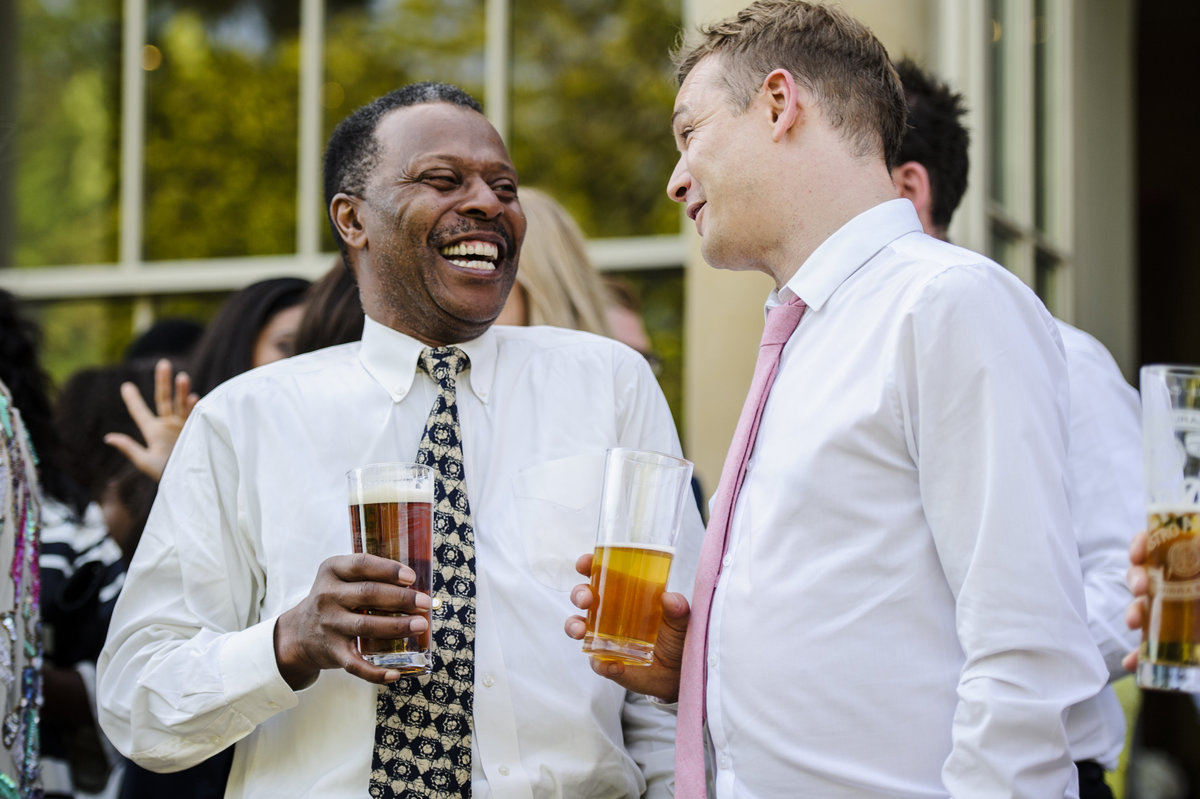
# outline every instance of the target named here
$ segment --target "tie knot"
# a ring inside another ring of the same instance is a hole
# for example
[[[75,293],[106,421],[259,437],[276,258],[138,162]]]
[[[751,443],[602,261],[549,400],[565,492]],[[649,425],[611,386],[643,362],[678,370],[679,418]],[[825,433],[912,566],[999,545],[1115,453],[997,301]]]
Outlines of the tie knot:
[[[419,360],[419,367],[440,385],[444,385],[449,381],[453,381],[469,364],[469,359],[465,352],[455,346],[444,346],[435,348],[426,348],[422,350]]]
[[[802,299],[795,297],[788,302],[775,307],[768,312],[762,339],[761,346],[785,344],[796,328],[807,307]]]

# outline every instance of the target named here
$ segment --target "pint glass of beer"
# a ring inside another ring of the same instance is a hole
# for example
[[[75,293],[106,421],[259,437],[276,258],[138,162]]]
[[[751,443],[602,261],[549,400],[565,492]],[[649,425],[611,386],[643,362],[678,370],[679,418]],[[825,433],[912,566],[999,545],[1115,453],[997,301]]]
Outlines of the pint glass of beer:
[[[691,461],[654,452],[615,448],[607,452],[591,581],[594,600],[588,611],[583,651],[601,660],[613,660],[632,665],[650,665],[662,615],[661,597],[666,587],[685,501],[690,498]]]
[[[1147,556],[1149,612],[1145,620],[1137,673],[1137,685],[1146,688],[1200,692],[1200,367],[1163,365],[1149,365],[1140,369],[1148,522]]]
[[[417,575],[412,588],[428,594],[432,588],[432,510],[435,474],[433,468],[413,463],[374,463],[347,472],[351,524],[354,552],[376,555],[408,565]],[[406,638],[386,640],[359,637],[358,644],[361,654],[373,664],[399,670],[403,674],[427,673],[432,667],[430,628]],[[430,622],[429,610],[421,614]],[[365,613],[376,612],[366,608]]]

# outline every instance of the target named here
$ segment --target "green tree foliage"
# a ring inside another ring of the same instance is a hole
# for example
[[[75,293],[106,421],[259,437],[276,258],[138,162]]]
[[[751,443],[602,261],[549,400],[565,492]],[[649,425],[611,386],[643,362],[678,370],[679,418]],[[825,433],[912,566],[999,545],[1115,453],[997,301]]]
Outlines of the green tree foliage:
[[[350,7],[330,15],[326,25],[325,56],[326,87],[324,129],[327,136],[340,120],[354,109],[402,85],[422,81],[438,81],[456,84],[483,101],[485,9],[483,0],[394,0],[365,7]]]
[[[113,262],[117,259],[118,226],[120,1],[51,3],[21,0],[17,30],[16,118],[18,135],[6,141],[6,156],[16,160],[17,221],[13,246],[0,247],[0,253],[10,254],[14,267]]]
[[[513,0],[512,153],[523,182],[545,188],[560,200],[592,236],[626,236],[676,233],[679,229],[679,213],[665,196],[665,186],[677,155],[668,128],[674,93],[669,51],[680,28],[680,0]]]
[[[295,251],[296,224],[298,97],[298,32],[244,38],[223,35],[206,27],[199,14],[183,12],[170,15],[152,39],[162,55],[161,66],[148,74],[145,164],[144,255],[150,260],[286,254]]]

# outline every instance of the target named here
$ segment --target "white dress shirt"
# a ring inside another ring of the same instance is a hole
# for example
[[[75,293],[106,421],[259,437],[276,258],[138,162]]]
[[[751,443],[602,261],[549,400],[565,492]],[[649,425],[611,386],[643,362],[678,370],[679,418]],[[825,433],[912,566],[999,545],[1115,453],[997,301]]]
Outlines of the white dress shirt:
[[[437,386],[416,367],[422,343],[367,319],[362,341],[295,357],[238,376],[202,399],[174,449],[115,613],[99,670],[101,721],[118,748],[146,767],[166,772],[192,765],[237,741],[227,797],[365,797],[375,730],[376,687],[339,670],[324,670],[312,686],[294,693],[278,673],[271,639],[276,617],[305,598],[323,559],[351,551],[345,472],[359,464],[414,459]],[[473,758],[474,797],[667,797],[673,784],[673,719],[592,672],[578,645],[563,634],[563,621],[575,611],[564,588],[539,581],[531,567],[540,539],[567,538],[570,562],[594,546],[595,515],[571,529],[538,530],[513,490],[520,470],[568,456],[595,455],[614,445],[680,453],[668,407],[644,359],[617,341],[555,328],[495,328],[462,346],[472,364],[457,384],[466,480],[474,524],[477,574]],[[672,577],[690,585],[703,528],[691,503]],[[599,482],[577,493],[599,495]]]
[[[1140,403],[1137,392],[1126,381],[1108,350],[1090,335],[1056,319],[1066,353],[1070,390],[1070,441],[1068,449],[1068,484],[1073,526],[1082,568],[1089,629],[1109,669],[1110,681],[1130,675],[1120,663],[1125,655],[1139,644],[1140,632],[1125,625],[1125,612],[1133,599],[1125,582],[1131,538],[1145,525]],[[1068,711],[1067,726],[1074,760],[1094,760],[1109,770],[1115,769],[1125,742],[1125,717],[1115,692],[1109,687]]]
[[[785,288],[810,306],[783,353],[735,512],[711,617],[706,708],[719,797],[960,797],[1074,797],[1078,785],[1062,720],[1066,708],[1097,693],[1106,680],[1104,665],[1087,629],[1080,573],[1063,479],[1067,439],[1067,376],[1052,317],[1020,281],[984,257],[927,237],[907,199],[874,206],[842,227],[812,254]]]

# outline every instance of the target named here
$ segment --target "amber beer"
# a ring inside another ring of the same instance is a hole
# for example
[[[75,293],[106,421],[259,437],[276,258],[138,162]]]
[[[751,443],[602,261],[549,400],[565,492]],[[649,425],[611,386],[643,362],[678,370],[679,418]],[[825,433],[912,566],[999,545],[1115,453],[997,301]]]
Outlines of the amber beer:
[[[1188,670],[1195,669],[1196,678],[1200,680],[1200,506],[1151,508],[1149,515],[1146,564],[1149,579],[1148,592],[1150,611],[1146,616],[1139,660],[1149,668],[1173,667]]]
[[[674,547],[624,543],[603,545],[595,547],[591,575],[591,589],[595,599],[588,611],[583,650],[598,659],[617,661],[633,665],[646,665],[652,661],[653,649],[662,619],[661,597],[665,591],[674,552]]]
[[[635,665],[650,665],[653,660],[653,651],[662,618],[661,599],[668,580],[692,469],[690,461],[654,451],[614,448],[607,450],[591,575],[592,602],[589,608],[582,651],[595,658]]]
[[[408,565],[417,575],[412,588],[430,595],[432,587],[432,485],[415,487],[385,482],[364,481],[355,487],[353,476],[351,482],[350,512],[354,552],[377,555]],[[397,669],[403,673],[424,673],[431,668],[429,628],[406,638],[392,639],[358,638],[358,647],[363,656],[373,664]],[[403,615],[422,615],[430,621],[430,612]],[[368,609],[362,612],[369,614],[379,613]]]

